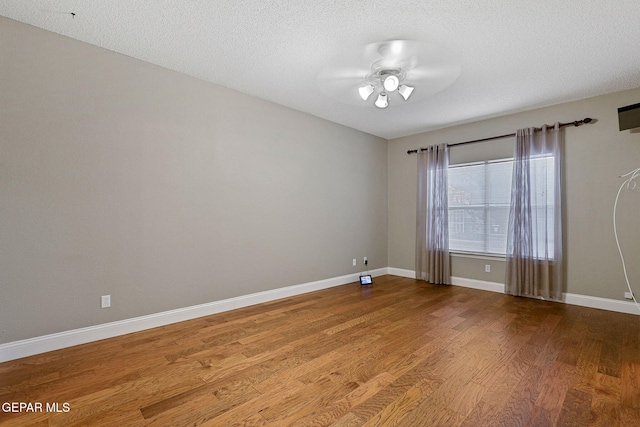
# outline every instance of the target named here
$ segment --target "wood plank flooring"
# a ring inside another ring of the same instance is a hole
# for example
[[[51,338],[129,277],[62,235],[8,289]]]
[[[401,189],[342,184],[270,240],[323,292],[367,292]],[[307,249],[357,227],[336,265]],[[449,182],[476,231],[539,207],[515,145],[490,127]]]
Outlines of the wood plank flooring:
[[[370,287],[351,284],[0,364],[0,404],[15,402],[43,403],[42,411],[13,413],[0,411],[0,423],[4,426],[188,426],[467,426],[640,426],[640,316],[520,298],[459,287],[438,286],[396,276],[382,276]],[[46,405],[58,403],[58,412],[46,412]]]

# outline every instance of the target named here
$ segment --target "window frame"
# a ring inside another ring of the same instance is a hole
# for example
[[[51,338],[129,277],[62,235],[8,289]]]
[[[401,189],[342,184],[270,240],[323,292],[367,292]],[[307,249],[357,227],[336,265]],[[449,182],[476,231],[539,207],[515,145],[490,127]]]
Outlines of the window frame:
[[[506,259],[506,244],[505,247],[505,253],[487,252],[488,242],[488,237],[490,233],[490,229],[491,225],[489,221],[485,221],[484,228],[484,237],[483,241],[485,250],[481,251],[464,250],[451,248],[451,239],[449,245],[449,253],[456,255],[464,255],[480,257],[489,257]],[[505,158],[468,162],[449,165],[448,170],[463,167],[504,163],[514,163],[514,157],[507,157]],[[507,205],[501,204],[497,204],[485,203],[481,205],[463,206],[457,206],[452,209],[460,210],[482,207],[484,210],[484,219],[488,218],[491,208],[507,207],[510,210],[510,201]],[[537,159],[552,159],[555,163],[556,159],[552,154],[541,154],[534,157]],[[484,177],[485,201],[486,201],[488,178],[487,170],[485,169]],[[531,208],[541,208],[542,206],[538,204],[534,204]],[[512,183],[512,176],[509,185],[509,193],[511,193]],[[448,215],[452,208],[448,205]],[[550,205],[544,205],[544,208],[548,209]],[[451,227],[449,223],[449,234],[451,234]],[[554,255],[548,259],[554,259]],[[553,168],[548,169],[553,171]]]
[[[481,251],[464,250],[451,248],[451,240],[449,244],[449,253],[456,255],[462,255],[478,257],[486,257],[502,259],[506,259],[506,249],[504,253],[488,252],[487,247],[488,241],[487,237],[490,232],[491,224],[485,221],[483,233],[484,237],[483,241],[485,250]],[[467,162],[449,165],[448,171],[455,168],[504,163],[514,163],[514,157],[506,157],[504,158]],[[453,208],[457,210],[474,209],[479,207],[483,208],[486,219],[492,207],[503,207],[510,208],[510,202],[506,204],[491,204],[486,202],[480,205],[464,206],[457,206]],[[485,201],[486,199],[486,194],[488,175],[485,170],[483,176],[485,183]],[[511,191],[512,181],[509,181],[509,194]],[[448,214],[450,214],[452,208],[448,205]],[[449,234],[451,234],[451,225],[449,222]]]

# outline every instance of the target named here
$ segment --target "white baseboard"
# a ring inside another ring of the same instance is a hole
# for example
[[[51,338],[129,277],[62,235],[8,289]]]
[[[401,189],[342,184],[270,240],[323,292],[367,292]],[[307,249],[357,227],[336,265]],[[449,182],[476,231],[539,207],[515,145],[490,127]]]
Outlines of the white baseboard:
[[[473,279],[464,278],[460,277],[451,277],[452,283],[453,285],[458,286],[476,289],[494,292],[500,293],[504,293],[504,284]]]
[[[359,281],[360,272],[347,275],[280,288],[203,304],[102,324],[8,343],[0,344],[0,363],[25,357],[99,340],[197,318],[288,297]],[[387,267],[368,272],[375,277],[389,273]]]
[[[276,289],[164,312],[88,327],[8,343],[0,344],[0,363],[33,355],[135,332],[240,308],[337,286],[358,281],[359,272],[353,274]],[[565,303],[569,304],[638,315],[640,312],[634,303],[590,296],[566,293],[563,299]],[[504,284],[457,277],[452,277],[452,285],[495,292],[504,293]],[[415,279],[415,271],[389,267],[369,271],[375,277],[387,274]]]
[[[415,271],[403,269],[396,268],[392,267],[387,268],[388,274],[403,277],[416,279],[416,276]]]
[[[570,293],[563,293],[563,302],[567,304],[599,309],[629,314],[640,315],[640,311],[636,305],[632,302],[611,299]],[[505,284],[458,277],[452,277],[452,284],[459,286],[501,293],[504,293]]]
[[[630,314],[640,315],[640,311],[636,305],[632,302],[590,296],[570,293],[563,293],[563,301],[568,304],[593,308]]]

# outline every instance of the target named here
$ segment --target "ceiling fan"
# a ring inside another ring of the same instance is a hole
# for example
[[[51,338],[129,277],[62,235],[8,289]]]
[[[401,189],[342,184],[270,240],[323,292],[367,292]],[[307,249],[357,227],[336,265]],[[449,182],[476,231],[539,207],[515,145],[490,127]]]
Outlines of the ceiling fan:
[[[433,44],[418,41],[404,40],[392,40],[369,44],[354,54],[339,57],[320,71],[318,78],[318,85],[325,94],[343,103],[365,106],[371,105],[370,98],[375,93],[373,105],[379,108],[387,108],[394,98],[415,101],[423,99],[440,91],[451,85],[460,75],[460,67],[445,50]]]

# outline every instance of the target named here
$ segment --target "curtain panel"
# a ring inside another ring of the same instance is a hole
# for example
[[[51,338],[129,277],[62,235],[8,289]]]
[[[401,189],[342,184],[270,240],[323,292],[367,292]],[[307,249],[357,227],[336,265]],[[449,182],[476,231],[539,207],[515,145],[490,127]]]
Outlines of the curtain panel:
[[[418,153],[417,213],[416,218],[416,255],[415,266],[417,279],[436,284],[451,284],[449,249],[448,218],[448,190],[447,177],[449,162],[449,152],[446,143],[429,147],[424,151]]]
[[[564,275],[563,265],[562,208],[562,135],[558,122],[549,129],[545,124],[539,132],[535,128],[519,129],[516,133],[516,144],[515,148],[509,221],[507,237],[505,291],[512,295],[555,300],[561,300]]]

